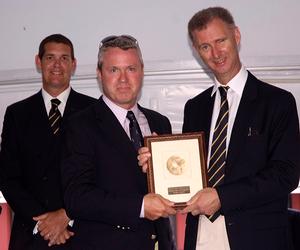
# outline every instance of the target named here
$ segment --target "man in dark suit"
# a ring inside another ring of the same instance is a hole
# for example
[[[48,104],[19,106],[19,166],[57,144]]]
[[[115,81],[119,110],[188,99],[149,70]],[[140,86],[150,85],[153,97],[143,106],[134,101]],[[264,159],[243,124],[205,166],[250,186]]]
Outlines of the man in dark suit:
[[[61,139],[66,119],[79,110],[83,109],[95,102],[93,98],[80,94],[70,88],[70,79],[76,67],[73,46],[70,40],[61,34],[55,34],[47,37],[40,43],[39,52],[36,58],[36,66],[41,71],[43,83],[42,90],[30,97],[9,106],[6,111],[4,119],[0,156],[1,190],[8,203],[14,211],[14,218],[9,246],[9,250],[48,249],[51,245],[53,249],[69,249],[68,239],[73,236],[73,232],[67,227],[70,219],[65,212],[61,187],[60,168],[60,153]]]
[[[98,57],[98,78],[101,82],[103,95],[94,105],[74,116],[68,128],[66,140],[66,150],[62,163],[62,176],[67,215],[74,219],[74,231],[77,236],[73,238],[72,244],[74,249],[90,250],[94,249],[117,250],[121,249],[140,250],[153,250],[157,240],[160,249],[172,249],[172,240],[169,222],[168,218],[160,218],[176,213],[172,207],[173,203],[155,194],[147,194],[147,182],[146,177],[137,164],[137,149],[142,145],[141,136],[149,135],[153,132],[160,134],[171,133],[171,126],[169,120],[157,112],[144,108],[137,104],[137,99],[141,89],[143,78],[143,62],[141,52],[137,40],[130,36],[123,35],[121,36],[110,36],[101,41]],[[131,122],[130,113],[134,118]]]
[[[226,9],[219,7],[213,7],[199,11],[193,16],[188,25],[189,33],[193,46],[215,77],[215,85],[187,102],[185,106],[183,132],[205,131],[206,137],[206,147],[208,154],[208,170],[209,182],[215,183],[200,191],[189,201],[183,212],[190,212],[187,217],[186,227],[185,250],[202,249],[263,250],[267,249],[278,250],[291,249],[288,234],[287,202],[289,193],[297,187],[299,179],[299,124],[295,100],[291,93],[260,81],[243,67],[239,58],[239,50],[241,35],[231,15]],[[213,137],[221,126],[223,129],[218,138]],[[218,113],[222,113],[222,118],[218,118]],[[212,181],[218,175],[218,181]],[[217,164],[219,169],[213,169]],[[218,150],[224,146],[224,150]]]

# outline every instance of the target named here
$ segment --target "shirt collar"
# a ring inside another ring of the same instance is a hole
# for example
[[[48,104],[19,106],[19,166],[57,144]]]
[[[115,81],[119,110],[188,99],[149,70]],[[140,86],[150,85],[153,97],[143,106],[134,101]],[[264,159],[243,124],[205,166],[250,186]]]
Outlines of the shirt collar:
[[[67,102],[71,89],[70,85],[67,89],[66,89],[61,93],[57,96],[55,97],[51,96],[43,87],[42,90],[42,95],[46,106],[47,105],[50,103],[51,103],[51,99],[57,98],[58,99],[62,102],[60,103],[64,105],[62,106],[65,106]]]
[[[123,108],[119,106],[113,102],[106,96],[103,94],[102,98],[106,105],[107,105],[117,118],[121,124],[124,124],[128,110]],[[138,119],[139,111],[137,104],[137,103],[129,110],[133,111],[134,115],[135,115],[136,119]]]
[[[243,90],[245,86],[247,78],[248,78],[248,72],[244,66],[242,66],[239,72],[228,82],[226,86],[229,86],[230,90],[236,93],[240,96],[242,96]],[[218,87],[223,86],[215,77],[214,82],[214,84],[213,89],[211,95],[212,96],[214,95],[218,88]]]

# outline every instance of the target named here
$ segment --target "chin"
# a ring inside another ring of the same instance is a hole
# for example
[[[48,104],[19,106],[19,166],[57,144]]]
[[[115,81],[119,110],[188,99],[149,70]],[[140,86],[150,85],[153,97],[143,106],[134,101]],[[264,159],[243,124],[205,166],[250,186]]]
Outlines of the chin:
[[[222,75],[227,74],[231,71],[226,66],[226,65],[219,67],[218,68],[217,66],[213,72],[215,72],[215,75]]]

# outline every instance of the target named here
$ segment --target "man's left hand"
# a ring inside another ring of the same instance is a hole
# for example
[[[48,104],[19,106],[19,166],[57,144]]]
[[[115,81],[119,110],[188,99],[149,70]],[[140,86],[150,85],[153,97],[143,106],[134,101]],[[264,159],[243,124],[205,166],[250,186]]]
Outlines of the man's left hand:
[[[195,194],[187,203],[187,207],[180,212],[182,213],[186,213],[191,212],[194,216],[199,214],[210,215],[211,215],[218,211],[221,207],[221,205],[219,197],[217,192],[216,189],[212,188],[204,188]]]
[[[64,209],[60,209],[55,211],[46,213],[33,218],[33,220],[37,221],[38,223],[38,230],[40,234],[45,240],[49,240],[49,246],[53,245],[58,239],[61,235],[65,235],[65,231],[67,227],[70,220],[67,216],[65,211]],[[67,239],[70,237],[66,238]]]

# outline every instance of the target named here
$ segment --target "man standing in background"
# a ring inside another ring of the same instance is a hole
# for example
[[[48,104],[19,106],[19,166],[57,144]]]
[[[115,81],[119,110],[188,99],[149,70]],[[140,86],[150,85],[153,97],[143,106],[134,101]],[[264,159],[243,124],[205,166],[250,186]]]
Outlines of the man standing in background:
[[[291,249],[288,233],[287,203],[289,193],[298,186],[299,178],[300,149],[299,138],[299,124],[295,100],[291,93],[260,81],[255,77],[241,64],[239,56],[239,49],[241,38],[240,32],[228,10],[220,7],[212,7],[200,11],[193,16],[188,25],[189,36],[196,51],[215,76],[215,85],[187,102],[185,106],[183,132],[191,132],[204,131],[206,135],[208,158],[208,169],[209,187],[199,191],[189,202],[183,212],[188,212],[186,227],[185,249],[218,250],[262,250],[269,249],[276,250]]]
[[[14,250],[20,250],[35,249],[40,250],[52,248],[57,249],[69,249],[68,239],[74,235],[67,226],[70,220],[65,211],[61,186],[60,165],[60,156],[61,140],[66,119],[79,110],[86,108],[94,102],[93,98],[75,92],[70,86],[70,79],[76,68],[76,61],[72,42],[66,37],[60,34],[52,34],[41,41],[36,59],[36,65],[42,75],[42,88],[39,92],[28,98],[11,105],[7,108],[4,119],[0,156],[1,190],[8,203],[14,212],[14,216],[9,249]]]

